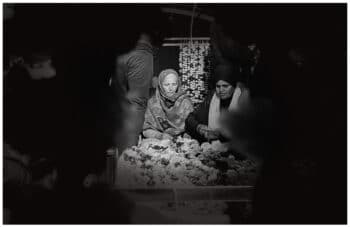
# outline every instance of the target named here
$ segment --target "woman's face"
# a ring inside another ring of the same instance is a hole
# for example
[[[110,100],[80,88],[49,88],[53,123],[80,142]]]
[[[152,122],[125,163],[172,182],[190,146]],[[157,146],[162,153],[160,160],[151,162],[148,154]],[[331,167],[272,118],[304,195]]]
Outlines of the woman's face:
[[[233,86],[228,83],[228,82],[221,80],[219,80],[216,84],[216,93],[219,98],[224,100],[225,99],[230,98],[232,95],[234,90]]]
[[[174,74],[168,74],[164,79],[162,83],[163,88],[166,94],[166,95],[170,97],[176,93],[178,87],[178,83],[177,76]]]

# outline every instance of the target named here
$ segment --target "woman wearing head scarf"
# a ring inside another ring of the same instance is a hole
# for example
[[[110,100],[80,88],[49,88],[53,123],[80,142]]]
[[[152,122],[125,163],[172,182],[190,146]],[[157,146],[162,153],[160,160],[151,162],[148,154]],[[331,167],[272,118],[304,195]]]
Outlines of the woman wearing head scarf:
[[[143,135],[148,138],[167,139],[171,139],[185,132],[185,120],[189,114],[193,111],[193,106],[191,101],[187,95],[181,89],[181,82],[178,74],[175,70],[167,69],[161,72],[159,76],[158,86],[157,86],[155,95],[148,101],[143,129]]]
[[[186,132],[192,137],[202,142],[206,141],[217,140],[225,141],[226,140],[223,136],[219,121],[221,114],[227,111],[234,111],[241,105],[248,100],[249,94],[247,89],[238,81],[241,81],[241,76],[240,69],[229,64],[225,63],[217,66],[214,72],[215,90],[209,93],[207,97],[194,112],[191,113],[186,120]]]

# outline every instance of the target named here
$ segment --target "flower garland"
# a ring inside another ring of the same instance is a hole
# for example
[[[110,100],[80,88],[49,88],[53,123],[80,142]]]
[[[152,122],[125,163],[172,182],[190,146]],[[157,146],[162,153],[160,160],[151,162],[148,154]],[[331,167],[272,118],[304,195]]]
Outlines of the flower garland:
[[[210,42],[207,40],[196,40],[191,43],[189,42],[180,44],[179,64],[180,72],[182,80],[182,86],[184,91],[189,95],[195,106],[202,102],[206,96],[208,92],[208,83],[210,76],[210,62],[209,58],[210,54]]]

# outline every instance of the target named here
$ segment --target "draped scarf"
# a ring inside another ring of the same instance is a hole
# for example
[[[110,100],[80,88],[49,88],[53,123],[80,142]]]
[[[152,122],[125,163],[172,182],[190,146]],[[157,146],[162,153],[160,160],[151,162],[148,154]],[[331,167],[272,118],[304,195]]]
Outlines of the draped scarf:
[[[167,132],[173,135],[179,134],[184,131],[184,126],[185,120],[189,113],[193,111],[193,107],[191,102],[189,98],[181,88],[181,82],[177,72],[171,69],[168,69],[161,72],[159,76],[158,84],[155,95],[149,100],[147,109],[145,117],[144,130],[148,129],[152,129],[163,132]],[[162,84],[165,78],[168,74],[173,74],[177,76],[178,83],[178,87],[176,93],[170,97],[166,95]]]
[[[220,99],[215,92],[211,100],[209,107],[208,126],[210,129],[215,130],[219,129],[220,128],[219,124],[220,110]],[[232,96],[230,104],[228,108],[229,112],[238,108],[238,102],[240,97],[242,93],[242,89],[237,86],[234,91]]]

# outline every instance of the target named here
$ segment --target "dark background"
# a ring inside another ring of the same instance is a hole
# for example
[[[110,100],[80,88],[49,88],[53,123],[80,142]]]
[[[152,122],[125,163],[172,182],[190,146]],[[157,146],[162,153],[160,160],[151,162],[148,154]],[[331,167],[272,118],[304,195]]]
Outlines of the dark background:
[[[256,41],[262,49],[263,56],[274,68],[272,86],[275,90],[275,97],[285,110],[287,121],[284,122],[288,130],[284,136],[288,139],[286,146],[294,156],[312,157],[320,167],[312,187],[316,191],[308,203],[293,204],[295,210],[303,208],[308,215],[323,223],[346,223],[347,169],[346,135],[347,109],[347,4],[197,4],[198,11],[214,16],[223,24],[228,35],[243,44]],[[15,4],[15,17],[4,22],[4,62],[6,66],[10,54],[23,54],[31,49],[46,46],[51,47],[54,52],[54,63],[58,68],[58,76],[73,76],[74,84],[86,96],[83,100],[97,100],[81,104],[79,111],[87,113],[96,107],[90,103],[99,104],[99,99],[89,92],[98,85],[95,75],[101,75],[101,85],[115,69],[115,57],[119,53],[132,48],[137,38],[137,33],[134,28],[142,28],[143,18],[147,17],[156,20],[148,10],[151,5],[133,4],[64,4]],[[301,48],[310,62],[308,70],[296,75],[286,71],[285,63],[282,59],[286,59],[287,51],[291,48]],[[190,37],[190,17],[172,16],[169,37]],[[193,36],[209,36],[209,23],[194,19]],[[279,182],[275,182],[276,191],[285,192],[284,196],[298,201],[296,190],[298,185],[288,188],[280,188]],[[169,7],[174,6],[192,11],[193,4],[163,4]],[[272,192],[266,196],[266,202],[278,193]],[[87,122],[94,117],[87,114],[83,120]],[[284,183],[290,180],[285,176],[279,176]],[[307,208],[305,204],[314,204]],[[82,136],[82,141],[87,139]]]

